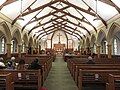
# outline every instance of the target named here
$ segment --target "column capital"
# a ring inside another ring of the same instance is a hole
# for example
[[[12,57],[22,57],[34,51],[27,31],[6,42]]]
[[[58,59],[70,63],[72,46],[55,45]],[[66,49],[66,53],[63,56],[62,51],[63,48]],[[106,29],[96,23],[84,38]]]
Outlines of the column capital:
[[[113,45],[109,44],[107,46],[109,47]]]
[[[27,48],[28,48],[28,46],[24,47]]]
[[[93,47],[90,47],[91,50]]]
[[[11,43],[7,43],[7,45],[13,45]]]
[[[18,45],[18,47],[21,47],[23,45]]]
[[[99,48],[102,46],[97,46]]]

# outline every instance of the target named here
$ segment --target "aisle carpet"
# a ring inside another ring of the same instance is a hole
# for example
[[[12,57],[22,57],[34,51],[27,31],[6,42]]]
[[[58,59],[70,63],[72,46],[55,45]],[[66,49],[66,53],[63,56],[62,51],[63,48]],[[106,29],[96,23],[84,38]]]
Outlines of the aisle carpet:
[[[62,57],[56,57],[55,63],[54,61],[52,64],[52,66],[51,71],[50,71],[48,76],[43,86],[44,87],[49,89],[47,90],[78,90],[78,89],[73,79],[70,74],[69,70],[68,70],[66,62],[65,63]]]

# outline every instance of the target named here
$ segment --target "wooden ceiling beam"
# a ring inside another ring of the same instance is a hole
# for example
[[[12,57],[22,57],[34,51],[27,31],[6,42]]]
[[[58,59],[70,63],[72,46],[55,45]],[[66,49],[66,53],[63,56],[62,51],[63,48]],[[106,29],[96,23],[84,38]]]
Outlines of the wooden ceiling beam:
[[[81,20],[80,18],[73,15],[69,13],[62,10],[60,11],[63,13],[71,17],[83,22],[87,24],[92,26],[95,31],[97,32],[97,30],[89,21],[89,19],[88,21],[75,7],[75,9],[79,14],[83,16],[83,18]],[[51,6],[50,7],[56,10],[58,10],[58,8]],[[88,10],[90,13],[91,8],[89,6]],[[87,21],[84,20],[84,18],[87,20]],[[64,7],[63,6],[63,8],[64,8]]]
[[[37,19],[37,20],[30,21],[28,24],[30,24],[36,21],[43,19],[56,13],[69,7],[65,7],[65,8],[60,9],[50,13],[38,18]]]
[[[55,26],[55,25],[52,25],[45,28],[45,29],[48,29]],[[40,30],[38,32],[40,32]],[[57,24],[56,24],[57,25]]]
[[[97,33],[97,30],[95,26],[91,23],[90,22],[83,14],[76,9],[75,10],[83,17],[82,20],[83,22],[84,19],[87,20],[94,29]]]
[[[68,30],[70,29],[62,28],[63,29],[67,31],[68,31],[72,32],[69,34],[73,35],[72,31]],[[76,34],[75,36],[78,37],[76,35],[78,35],[82,40],[82,38],[79,34],[74,32],[74,34]]]
[[[53,33],[60,30],[53,30],[55,31],[53,31],[47,34],[49,34]],[[69,34],[70,35],[72,35],[72,34],[64,30],[61,30],[62,31]],[[39,40],[43,37],[47,35],[42,35],[39,39]],[[79,38],[75,35],[72,36],[74,36],[78,38],[79,41],[81,39]]]
[[[66,31],[68,30],[64,29],[62,30],[70,35],[74,36],[78,38],[79,41],[81,39],[79,38],[83,39],[82,38],[81,36],[80,38],[75,35],[72,34]]]
[[[38,18],[34,20],[29,21],[26,25],[23,26],[22,31],[24,30],[26,26],[32,23],[40,20],[50,16],[60,11],[62,11],[67,8],[70,8],[67,6],[61,9],[50,13]],[[34,17],[33,16],[33,18],[34,18]]]
[[[37,17],[37,21],[36,19],[34,20],[29,21],[26,25],[23,26],[22,30],[24,30],[26,26],[34,22],[38,21],[42,19],[50,16],[53,15],[53,14],[59,12],[57,11],[50,13],[38,18]],[[32,20],[34,18],[33,16]]]
[[[30,12],[29,9],[28,8],[25,10],[28,10],[28,11],[25,12],[25,11],[23,11],[22,16],[25,16],[34,12],[38,11],[47,7],[51,5],[61,1],[62,0],[54,0],[56,1],[51,1],[48,3],[38,7],[30,10]],[[17,21],[17,18],[21,15],[18,16],[13,20],[12,25]],[[31,7],[33,5],[32,3]],[[38,0],[36,0],[36,1],[37,1]],[[30,7],[29,6],[29,8],[30,8]]]
[[[66,15],[61,15],[63,16],[60,16],[55,19],[53,19],[49,21],[42,24],[40,24],[36,26],[35,26],[29,31],[28,35],[35,29],[36,29],[47,24],[56,20],[65,16]]]
[[[64,26],[67,27],[71,29],[75,29],[67,25]],[[78,31],[76,32],[81,33],[81,31],[76,29],[75,31]],[[86,36],[82,33],[85,38]]]
[[[22,13],[22,15],[23,17],[23,13],[26,12],[33,10],[31,8],[31,6],[35,3],[36,3],[37,0],[33,1]],[[11,25],[14,25],[17,20],[18,19],[20,15],[19,15],[13,20]]]
[[[85,27],[81,26],[80,25],[73,22],[67,19],[61,18],[59,18],[63,20],[76,26],[82,28],[82,29],[87,31],[90,36],[91,34]],[[53,15],[57,17],[59,16],[55,15]]]
[[[92,16],[95,16],[96,14],[82,8],[73,4],[69,2],[67,2],[63,0],[61,2],[72,7],[77,9],[88,14]]]
[[[0,6],[0,10],[5,6],[6,6],[19,0],[7,0],[1,5]]]
[[[97,15],[104,25],[107,27],[107,24],[105,20],[98,14]],[[97,11],[95,11],[83,0],[82,0],[84,4],[85,4],[89,7],[89,11],[91,9],[95,14],[94,16],[96,16],[96,12]]]
[[[46,31],[47,32],[51,31],[52,30],[56,29],[60,30],[61,29],[62,31],[63,28],[69,31],[66,31],[66,32],[70,31],[68,32],[72,32],[72,31],[61,26],[63,25],[64,26],[66,24],[61,24],[60,26],[56,27],[53,28]],[[37,38],[41,35],[45,33],[46,32],[44,32],[40,33],[37,37]],[[81,37],[82,38],[78,33],[73,33]],[[45,34],[48,35],[48,34],[49,33]],[[56,25],[55,23],[54,26]],[[72,34],[71,33],[71,35],[72,35]]]
[[[75,33],[75,34],[80,36],[82,38],[79,34],[72,31],[64,27],[61,26],[65,26],[67,25],[65,24],[61,24],[60,28],[61,27],[63,30],[63,28],[71,32],[71,33]],[[74,28],[74,30],[75,30],[75,29]]]
[[[47,32],[53,30],[58,28],[56,27],[53,28],[48,30]],[[38,34],[37,38],[41,35],[45,33],[46,32],[41,32],[43,33],[39,33],[39,36]],[[47,35],[48,33],[45,34]]]
[[[48,34],[55,33],[53,32],[57,31],[59,30],[54,30],[54,31],[48,33]],[[40,41],[42,37],[46,36],[47,35],[42,35],[39,39]]]
[[[53,29],[56,26],[52,25],[46,28],[44,28],[46,30],[52,28]],[[39,33],[44,30],[43,29],[36,32],[34,33]],[[57,25],[57,24],[56,24]],[[53,28],[52,28],[53,27]]]
[[[58,0],[54,0],[56,1],[52,1],[39,7],[35,8],[30,11],[26,12],[23,13],[23,16],[25,16],[32,13],[42,9],[47,7],[60,1]]]
[[[86,23],[90,25],[92,25],[90,23],[84,20],[80,19],[80,18],[73,15],[62,10],[59,11],[62,13],[63,13],[69,16],[78,20]],[[49,6],[52,8],[56,10],[60,10],[56,8],[52,6]]]
[[[46,29],[48,29],[52,27],[57,27],[56,26],[58,27],[60,25],[53,23],[54,24],[48,27],[44,28],[45,30],[50,31],[48,30]],[[62,21],[58,23],[60,23],[60,24],[64,25],[66,25],[61,23],[63,22],[65,21]],[[38,32],[43,31],[43,29],[41,30],[40,30],[37,32],[35,33],[40,33]],[[52,29],[53,29],[54,28],[52,28]]]
[[[120,9],[113,1],[109,0],[98,0],[100,1],[111,6],[115,7],[115,8],[120,14]]]

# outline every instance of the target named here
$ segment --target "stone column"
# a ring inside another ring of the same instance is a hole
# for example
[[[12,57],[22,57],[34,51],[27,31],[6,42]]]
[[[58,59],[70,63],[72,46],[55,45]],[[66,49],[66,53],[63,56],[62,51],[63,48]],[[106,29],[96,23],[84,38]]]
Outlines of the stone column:
[[[7,44],[7,57],[11,57],[11,44]]]
[[[97,46],[97,50],[98,58],[100,58],[100,46]]]
[[[31,48],[31,55],[33,55],[33,50],[34,50],[32,46]]]
[[[38,54],[38,48],[34,48],[36,49],[36,54]]]
[[[86,49],[86,54],[87,56],[89,52],[88,51],[88,46]]]
[[[108,47],[108,58],[112,58],[111,53],[112,53],[111,50],[111,45],[107,45]]]
[[[22,46],[23,45],[18,45],[18,57],[21,58]]]
[[[26,56],[28,56],[28,46],[26,46]]]
[[[81,55],[85,54],[84,53],[84,49],[82,47],[81,49]]]
[[[36,49],[38,49],[38,53],[36,54],[39,54],[39,48]]]
[[[90,47],[90,51],[92,57],[93,54],[93,47]]]

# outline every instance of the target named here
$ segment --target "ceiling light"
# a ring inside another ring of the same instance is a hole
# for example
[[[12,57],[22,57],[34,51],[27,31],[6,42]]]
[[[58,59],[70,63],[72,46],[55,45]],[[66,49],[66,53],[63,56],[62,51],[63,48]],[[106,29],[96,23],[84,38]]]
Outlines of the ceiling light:
[[[93,21],[100,20],[100,19],[96,13],[95,19],[94,17]]]
[[[98,7],[98,2],[97,4],[98,0],[94,0],[96,1],[96,14],[94,19],[93,20],[93,21],[100,20],[99,16],[98,15],[97,9]]]
[[[22,0],[21,1],[21,5],[20,10],[20,14],[18,18],[18,20],[20,20],[24,21],[24,19],[22,15]]]

